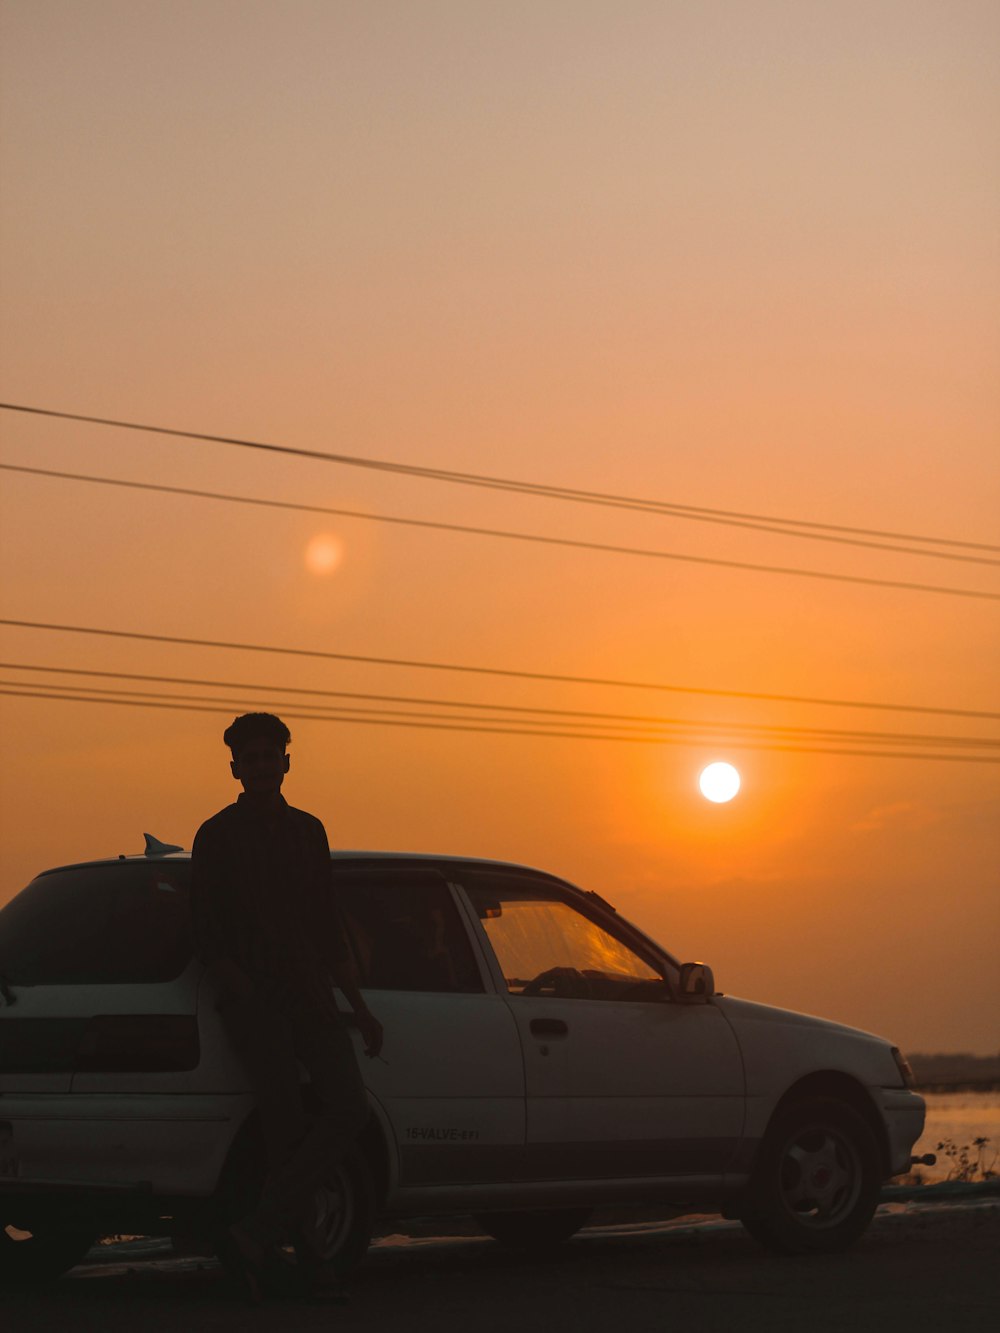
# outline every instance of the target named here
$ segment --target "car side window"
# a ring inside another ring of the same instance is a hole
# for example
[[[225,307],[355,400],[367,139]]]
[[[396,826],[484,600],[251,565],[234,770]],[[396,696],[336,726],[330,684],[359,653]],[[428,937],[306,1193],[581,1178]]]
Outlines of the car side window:
[[[397,870],[344,870],[334,867],[334,886],[364,988],[426,992],[483,992],[484,986],[468,934],[445,881],[434,872]]]
[[[557,887],[540,882],[477,876],[462,879],[501,967],[509,994],[516,996],[545,996],[563,999],[630,1000],[653,1000],[667,998],[660,973],[624,942],[573,905]]]
[[[149,863],[106,867],[80,867],[40,876],[0,911],[0,967],[12,984],[88,984],[166,981],[182,973],[191,956],[186,863]]]

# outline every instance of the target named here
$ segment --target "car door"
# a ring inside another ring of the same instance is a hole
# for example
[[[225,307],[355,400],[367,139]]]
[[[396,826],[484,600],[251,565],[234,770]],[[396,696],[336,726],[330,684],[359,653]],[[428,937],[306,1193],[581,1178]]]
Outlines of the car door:
[[[0,914],[0,955],[14,1002],[0,1010],[0,1087],[22,1177],[90,1184],[132,1184],[158,1177],[157,1163],[192,1149],[175,1112],[195,1110],[176,1096],[178,1072],[198,1066],[196,1008],[197,968],[191,964],[186,897],[186,865],[137,860],[66,868],[41,876]]]
[[[624,927],[615,925],[613,913],[586,909],[583,896],[546,879],[494,872],[462,875],[462,884],[496,962],[520,1036],[525,1065],[527,1108],[527,1171],[536,1180],[722,1175],[739,1146],[744,1112],[744,1081],[739,1048],[729,1024],[713,1004],[686,1005],[672,1001],[664,976],[669,964]]]
[[[396,1144],[401,1189],[507,1181],[521,1170],[525,1133],[524,1078],[519,1036],[505,997],[496,993],[465,913],[457,908],[454,891],[439,872],[387,860],[373,865],[334,862],[334,885],[356,955],[366,1001],[385,1029],[381,1058],[365,1059],[358,1040],[359,1059],[366,1084],[387,1115]]]

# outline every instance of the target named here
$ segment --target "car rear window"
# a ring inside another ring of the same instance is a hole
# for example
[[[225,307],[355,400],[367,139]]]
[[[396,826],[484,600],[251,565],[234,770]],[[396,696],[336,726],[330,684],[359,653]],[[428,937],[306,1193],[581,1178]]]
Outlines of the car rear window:
[[[0,969],[12,984],[88,984],[167,981],[182,973],[191,956],[188,885],[189,863],[152,862],[67,869],[40,876],[0,911]]]

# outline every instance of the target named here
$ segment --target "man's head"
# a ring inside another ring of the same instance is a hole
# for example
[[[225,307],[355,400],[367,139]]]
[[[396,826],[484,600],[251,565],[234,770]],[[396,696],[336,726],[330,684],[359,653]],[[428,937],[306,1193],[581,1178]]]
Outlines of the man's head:
[[[292,738],[287,727],[277,716],[267,713],[251,713],[237,717],[224,734],[223,740],[232,752],[231,772],[249,795],[275,795],[279,793],[285,774],[289,771],[290,761],[286,749]]]

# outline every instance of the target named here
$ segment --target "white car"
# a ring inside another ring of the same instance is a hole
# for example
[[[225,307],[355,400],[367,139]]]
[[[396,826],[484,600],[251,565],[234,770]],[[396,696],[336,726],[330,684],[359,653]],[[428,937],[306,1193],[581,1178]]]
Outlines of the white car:
[[[887,1040],[827,1021],[720,994],[703,963],[680,963],[598,896],[524,866],[469,858],[337,852],[332,865],[369,1004],[386,1029],[383,1059],[361,1059],[371,1116],[356,1153],[316,1192],[317,1223],[333,1263],[345,1268],[363,1256],[376,1217],[469,1212],[503,1241],[529,1246],[564,1239],[581,1226],[594,1206],[645,1203],[720,1209],[771,1248],[790,1251],[840,1250],[858,1238],[872,1217],[882,1180],[907,1169],[925,1116],[905,1061]],[[48,1278],[75,1264],[100,1233],[176,1234],[210,1252],[226,1221],[248,1207],[263,1171],[252,1096],[216,1013],[213,975],[191,957],[187,902],[189,856],[147,837],[147,855],[68,866],[42,873],[0,913],[0,1281]]]

